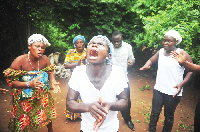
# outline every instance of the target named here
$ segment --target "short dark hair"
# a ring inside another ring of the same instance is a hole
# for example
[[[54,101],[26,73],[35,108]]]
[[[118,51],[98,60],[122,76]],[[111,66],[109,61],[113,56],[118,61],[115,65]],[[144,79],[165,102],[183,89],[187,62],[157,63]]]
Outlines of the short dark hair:
[[[119,31],[114,31],[112,35],[113,36],[115,36],[120,35],[122,38],[122,33]]]

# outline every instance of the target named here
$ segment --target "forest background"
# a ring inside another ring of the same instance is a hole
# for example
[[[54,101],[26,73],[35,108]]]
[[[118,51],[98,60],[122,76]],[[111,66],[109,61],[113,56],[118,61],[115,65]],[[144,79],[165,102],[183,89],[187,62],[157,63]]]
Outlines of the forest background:
[[[199,23],[200,7],[200,0],[33,0],[1,0],[0,5],[0,30],[1,28],[0,37],[0,80],[5,80],[2,73],[4,69],[8,68],[13,60],[18,56],[24,53],[27,47],[27,38],[34,33],[43,34],[49,41],[52,45],[46,49],[45,53],[47,56],[51,53],[56,52],[61,52],[59,60],[62,64],[63,63],[66,52],[73,47],[72,39],[79,34],[85,36],[87,46],[88,41],[95,35],[101,34],[106,36],[110,39],[113,31],[118,30],[122,32],[124,40],[132,45],[136,62],[134,68],[138,68],[144,64],[154,53],[162,47],[162,39],[166,31],[173,29],[178,30],[183,39],[182,43],[178,47],[182,48],[189,53],[196,64],[200,64],[200,27]],[[195,85],[200,82],[200,78],[198,74],[193,78],[193,84]],[[155,75],[156,65],[149,70]]]

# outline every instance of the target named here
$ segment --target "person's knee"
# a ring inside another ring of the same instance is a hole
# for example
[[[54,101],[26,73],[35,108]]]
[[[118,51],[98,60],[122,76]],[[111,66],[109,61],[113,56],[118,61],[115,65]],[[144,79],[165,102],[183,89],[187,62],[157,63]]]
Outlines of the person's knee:
[[[173,122],[174,120],[174,116],[165,116],[165,120],[168,122]]]

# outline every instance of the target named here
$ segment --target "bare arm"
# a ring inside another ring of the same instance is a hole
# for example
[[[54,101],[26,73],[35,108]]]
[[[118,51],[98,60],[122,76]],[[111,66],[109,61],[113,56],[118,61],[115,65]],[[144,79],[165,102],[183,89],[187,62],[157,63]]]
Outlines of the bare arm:
[[[66,108],[70,111],[77,113],[80,113],[89,112],[89,104],[87,104],[81,103],[81,104],[76,101],[78,98],[79,92],[76,91],[70,88],[69,88],[66,99]]]
[[[180,54],[176,52],[172,51],[171,54],[172,56],[173,54],[173,58],[177,60],[180,64],[181,65],[182,65],[187,68],[188,71],[196,72],[200,72],[200,65],[197,65],[190,62],[186,60],[186,57],[184,52],[183,50]]]
[[[81,61],[76,62],[78,63],[70,63],[64,64],[65,68],[68,69],[74,69],[75,67],[80,65],[81,63]]]
[[[85,58],[87,57],[83,57],[76,63],[68,63],[64,64],[65,68],[68,69],[73,69],[77,66],[81,65],[81,63],[85,64]]]
[[[152,65],[154,63],[158,60],[159,55],[159,51],[154,55],[146,62],[144,66],[139,69],[141,70],[148,70]]]
[[[109,109],[108,110],[116,111],[120,111],[125,109],[128,105],[128,99],[126,90],[123,91],[123,93],[122,91],[118,97],[118,101],[113,103],[107,103],[109,102],[106,103],[105,101],[105,107],[107,107],[107,104]]]
[[[179,84],[174,87],[175,88],[177,88],[177,92],[176,93],[173,97],[177,96],[180,92],[183,86],[187,84],[190,80],[192,78],[193,72],[188,72],[185,77],[183,81]],[[188,62],[193,63],[191,58],[189,54],[187,52],[183,51],[182,52],[185,56],[185,58]]]
[[[191,63],[187,61],[185,61],[181,64],[184,65],[186,67],[187,67],[188,70],[194,72],[200,72],[200,65],[198,65]]]
[[[70,88],[69,88],[66,100],[66,108],[70,111],[77,113],[91,112],[89,113],[96,119],[96,123],[95,121],[93,130],[94,129],[98,130],[98,129],[101,125],[105,119],[107,114],[109,110],[118,111],[122,110],[126,108],[128,104],[127,97],[127,92],[125,92],[125,89],[118,97],[118,101],[113,103],[105,102],[104,101],[102,105],[101,103],[103,102],[97,101],[91,104],[85,104],[83,103],[81,104],[76,101],[78,97],[79,93],[79,92],[76,91]]]
[[[49,79],[52,87],[53,88],[53,92],[56,93],[61,92],[61,90],[59,86],[59,82],[57,82],[55,78],[55,74],[53,70],[49,75]],[[51,65],[50,59],[49,61],[48,57],[44,56],[47,57],[45,59],[48,67],[49,66]]]
[[[5,93],[9,90],[0,88],[0,94]]]

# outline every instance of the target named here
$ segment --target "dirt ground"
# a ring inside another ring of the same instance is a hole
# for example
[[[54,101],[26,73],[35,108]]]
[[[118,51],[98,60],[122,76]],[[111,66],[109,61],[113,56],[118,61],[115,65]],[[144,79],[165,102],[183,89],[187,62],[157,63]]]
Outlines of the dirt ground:
[[[129,75],[131,95],[131,103],[132,101],[131,112],[132,120],[135,125],[135,132],[146,132],[148,128],[149,119],[151,110],[151,105],[153,92],[152,92],[155,82],[155,78],[151,76],[144,71],[138,71],[134,70]],[[200,94],[200,90],[191,89],[189,85],[184,88],[183,96],[176,110],[175,115],[175,119],[173,127],[172,132],[188,132],[193,131],[193,126],[194,112],[197,101]],[[65,100],[68,88],[66,79],[58,79],[62,92],[57,94],[52,93],[55,100],[56,105],[56,109],[58,116],[53,122],[53,128],[54,132],[80,132],[80,121],[75,121],[65,124],[65,117],[64,113],[65,107]],[[5,94],[0,94],[0,132],[7,132],[9,131],[7,127],[9,119],[10,114],[11,106],[9,106],[10,100],[11,100],[10,91]],[[118,118],[120,122],[119,132],[132,132],[127,126],[122,118],[121,113],[119,113]],[[164,119],[164,113],[162,110],[158,123],[157,128],[157,132],[161,132],[163,127]],[[143,92],[141,88],[146,85],[150,85],[150,90],[145,89]],[[47,127],[42,127],[44,128],[39,129],[39,132],[47,132]],[[9,89],[8,85],[0,84],[0,87],[4,88]]]

